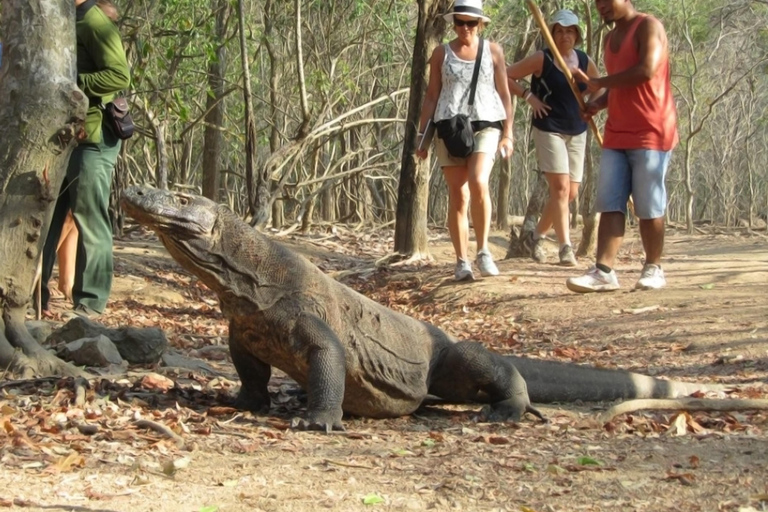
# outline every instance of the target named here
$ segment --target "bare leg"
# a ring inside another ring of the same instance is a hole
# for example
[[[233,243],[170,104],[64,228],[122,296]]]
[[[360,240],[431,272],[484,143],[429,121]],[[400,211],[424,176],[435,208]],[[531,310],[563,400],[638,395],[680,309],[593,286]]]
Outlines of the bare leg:
[[[492,205],[488,183],[493,164],[493,157],[484,153],[473,153],[468,159],[468,179],[470,196],[471,200],[470,205],[478,252],[487,247],[492,213]]]
[[[467,212],[470,194],[469,188],[467,184],[468,168],[452,166],[443,168],[444,177],[448,186],[449,195],[448,224],[451,239],[458,259],[467,260],[468,246],[468,237],[469,229]]]
[[[640,232],[645,252],[645,259],[647,264],[651,264],[660,265],[664,245],[665,227],[665,217],[661,217],[653,219],[640,219],[639,224]]]
[[[59,270],[58,289],[63,293],[67,300],[72,301],[72,291],[75,275],[75,266],[78,236],[78,231],[73,218],[71,210],[65,219],[57,248],[57,257]]]
[[[549,185],[549,198],[536,229],[536,233],[543,236],[553,225],[559,244],[570,244],[569,217],[569,197],[572,189],[570,179],[567,174],[558,174],[546,172],[545,176]],[[578,184],[576,184],[576,190],[578,190]]]
[[[615,264],[615,259],[624,237],[625,231],[625,215],[621,212],[605,212],[601,214],[598,231],[597,257],[595,262],[613,268]]]

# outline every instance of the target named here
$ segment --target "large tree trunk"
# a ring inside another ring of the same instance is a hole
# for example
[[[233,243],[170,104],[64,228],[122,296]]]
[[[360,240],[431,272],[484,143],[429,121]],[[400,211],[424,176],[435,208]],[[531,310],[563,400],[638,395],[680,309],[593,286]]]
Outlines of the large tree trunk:
[[[219,190],[221,157],[223,141],[222,130],[225,106],[223,100],[225,93],[224,80],[226,68],[226,48],[225,44],[227,28],[226,21],[229,16],[229,2],[225,0],[211,0],[211,7],[215,15],[215,29],[217,38],[222,42],[216,48],[215,57],[208,62],[208,84],[212,94],[207,95],[203,155],[202,186],[202,195],[217,202]]]
[[[77,374],[78,370],[54,357],[35,341],[25,327],[25,315],[30,302],[49,217],[60,188],[67,163],[77,135],[82,131],[88,101],[76,85],[74,2],[70,0],[3,0],[0,32],[3,36],[3,58],[0,76],[0,218],[5,219],[0,225],[0,304],[2,311],[0,322],[0,369],[10,368],[26,377],[35,374]]]
[[[440,42],[445,26],[444,19],[438,14],[446,12],[451,4],[450,0],[418,0],[418,22],[412,60],[408,118],[405,129],[400,177],[399,182],[396,217],[394,251],[409,258],[428,258],[427,217],[429,173],[429,159],[422,161],[415,156],[419,118],[424,97],[426,91],[428,62],[434,47]]]

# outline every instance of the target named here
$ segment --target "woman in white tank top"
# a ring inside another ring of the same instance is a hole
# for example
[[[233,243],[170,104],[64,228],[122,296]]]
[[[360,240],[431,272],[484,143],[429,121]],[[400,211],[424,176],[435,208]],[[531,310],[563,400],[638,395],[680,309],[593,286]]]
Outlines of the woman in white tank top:
[[[449,154],[442,140],[438,137],[434,138],[437,157],[449,189],[448,225],[457,260],[454,276],[456,280],[474,280],[474,274],[468,255],[469,235],[468,208],[470,204],[477,245],[476,262],[482,276],[494,276],[499,274],[488,246],[492,207],[488,182],[497,151],[504,158],[509,158],[513,152],[511,99],[507,83],[503,51],[498,44],[484,41],[483,50],[473,106],[468,105],[471,81],[479,48],[480,33],[490,19],[482,14],[482,0],[456,0],[453,9],[443,17],[452,25],[457,37],[447,44],[436,47],[430,59],[430,78],[420,117],[420,135],[431,120],[435,122],[450,118],[458,114],[467,114],[473,123],[475,142],[474,151],[468,158],[456,158]],[[428,158],[427,148],[417,150],[416,155],[423,159]]]

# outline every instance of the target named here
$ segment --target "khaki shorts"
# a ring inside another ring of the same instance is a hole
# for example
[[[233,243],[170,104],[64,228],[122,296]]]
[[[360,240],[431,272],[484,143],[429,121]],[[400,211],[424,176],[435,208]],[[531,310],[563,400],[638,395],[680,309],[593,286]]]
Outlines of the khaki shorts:
[[[491,163],[495,160],[500,140],[501,132],[498,128],[489,127],[474,133],[475,145],[474,153],[483,153],[491,155]],[[439,137],[435,137],[435,150],[439,166],[442,167],[456,166],[461,167],[466,167],[467,163],[467,158],[457,158],[450,155],[443,141]]]
[[[543,172],[557,174],[568,174],[571,182],[580,183],[583,177],[585,150],[586,146],[586,132],[579,135],[567,135],[543,131],[533,127],[533,136],[539,168]]]

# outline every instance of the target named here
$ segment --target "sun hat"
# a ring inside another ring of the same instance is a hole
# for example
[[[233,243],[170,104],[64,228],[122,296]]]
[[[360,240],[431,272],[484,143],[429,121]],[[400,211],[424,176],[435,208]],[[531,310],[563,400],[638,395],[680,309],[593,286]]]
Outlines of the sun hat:
[[[443,15],[443,18],[449,23],[453,23],[453,15],[456,14],[471,17],[478,18],[487,23],[491,21],[490,18],[483,14],[482,0],[455,0],[453,7],[449,12]]]
[[[550,33],[553,33],[554,26],[559,24],[563,27],[575,26],[577,30],[578,34],[576,45],[580,45],[583,41],[582,32],[577,15],[568,9],[563,9],[554,13],[554,14],[549,21],[548,26]]]

